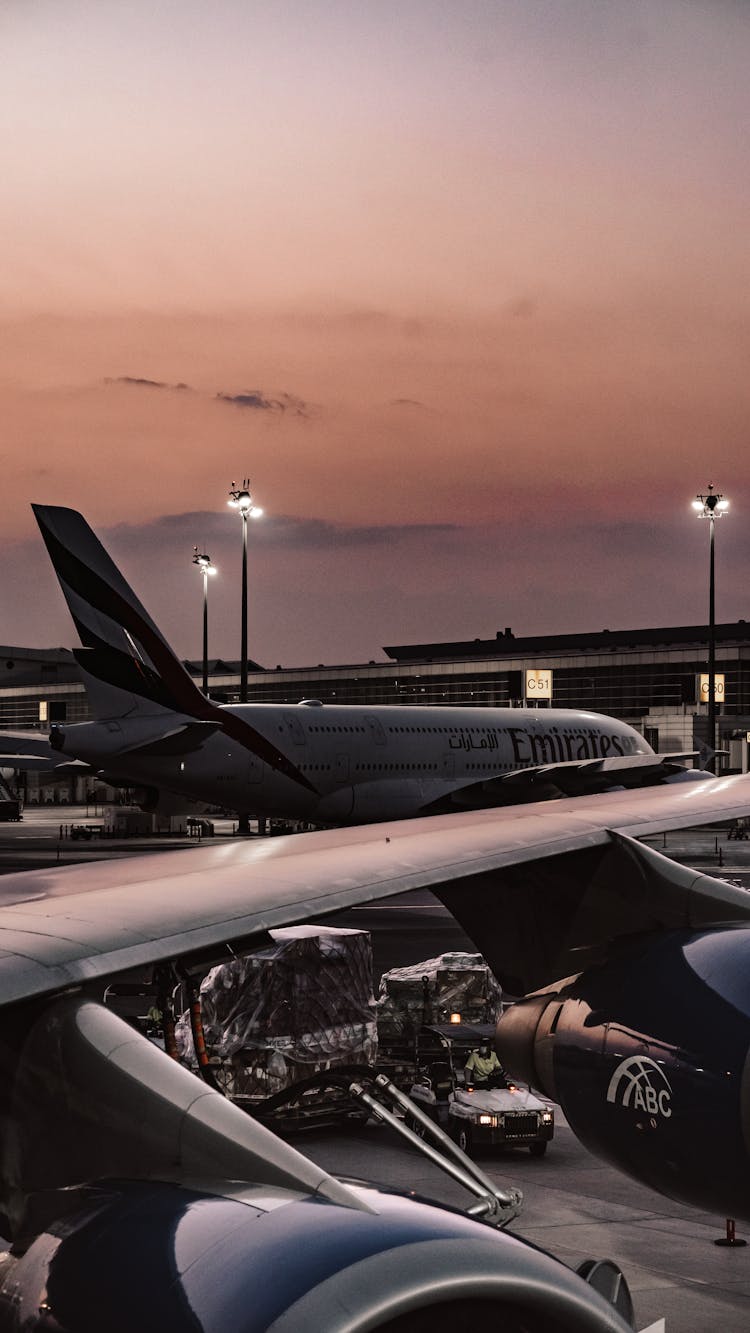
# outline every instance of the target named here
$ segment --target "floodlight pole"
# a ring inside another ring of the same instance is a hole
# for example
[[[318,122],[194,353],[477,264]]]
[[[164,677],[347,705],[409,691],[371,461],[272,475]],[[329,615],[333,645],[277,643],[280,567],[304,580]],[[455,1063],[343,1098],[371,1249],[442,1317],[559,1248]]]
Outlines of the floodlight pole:
[[[712,512],[709,518],[709,628],[708,651],[708,688],[709,692],[708,713],[709,745],[714,752],[709,761],[710,771],[716,773],[716,709],[715,686],[716,669],[715,652],[715,520]]]
[[[716,733],[717,711],[715,694],[716,690],[715,612],[715,520],[727,513],[729,502],[709,484],[706,494],[697,496],[692,505],[699,516],[709,519],[709,615],[708,638],[708,744],[711,752],[706,765],[708,771],[715,773],[717,740]]]
[[[248,703],[248,647],[247,643],[248,631],[247,604],[248,596],[247,573],[247,517],[260,518],[264,510],[254,504],[249,488],[249,479],[245,478],[240,488],[232,481],[228,503],[231,507],[239,509],[243,524],[242,566],[241,617],[240,703]]]
[[[243,510],[241,511],[243,540],[242,549],[242,580],[241,603],[241,655],[240,688],[240,703],[248,703],[248,589],[247,576],[247,513]]]
[[[241,650],[240,673],[240,704],[248,703],[248,627],[247,606],[248,596],[247,573],[247,517],[260,518],[264,510],[254,504],[249,488],[249,479],[245,478],[241,487],[232,482],[228,503],[232,507],[239,509],[243,523],[241,611]],[[249,815],[240,811],[238,819],[238,833],[249,834]]]
[[[200,554],[197,544],[194,548],[193,562],[200,570],[203,576],[203,666],[202,685],[203,693],[208,696],[208,577],[217,571],[212,564],[209,556],[204,552]]]

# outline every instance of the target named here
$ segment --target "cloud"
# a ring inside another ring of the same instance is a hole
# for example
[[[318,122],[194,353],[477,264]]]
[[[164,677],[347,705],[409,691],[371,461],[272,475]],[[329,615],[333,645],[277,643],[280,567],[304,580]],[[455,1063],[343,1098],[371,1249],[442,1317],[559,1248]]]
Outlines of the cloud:
[[[241,408],[264,411],[289,412],[293,415],[308,416],[308,405],[301,399],[288,393],[282,393],[276,398],[268,398],[259,390],[246,390],[236,394],[220,392],[215,395],[218,400]]]
[[[178,390],[186,390],[190,387],[183,382],[172,384],[143,377],[127,376],[120,376],[116,377],[104,377],[104,384],[123,384],[138,387]]]
[[[246,409],[283,413],[305,417],[309,415],[309,406],[298,396],[284,392],[275,397],[266,396],[261,389],[250,389],[235,393],[219,391],[214,396],[215,400]],[[106,385],[121,385],[138,388],[185,391],[190,389],[189,385],[183,382],[172,383],[141,376],[105,376],[102,382]]]
[[[460,525],[447,523],[363,525],[346,525],[315,518],[284,515],[269,515],[252,525],[254,545],[292,550],[330,551],[371,546],[391,546],[395,543],[418,541],[423,542],[457,536],[464,530]],[[177,536],[182,541],[195,532],[210,545],[226,542],[229,532],[226,513],[210,510],[165,515],[145,524],[118,523],[107,530],[123,547],[136,548],[142,543],[169,541]]]
[[[268,520],[265,531],[259,533],[258,540],[273,546],[321,550],[390,545],[394,543],[416,540],[424,541],[460,532],[460,526],[446,523],[419,524],[351,525],[338,524],[320,519],[279,516]]]

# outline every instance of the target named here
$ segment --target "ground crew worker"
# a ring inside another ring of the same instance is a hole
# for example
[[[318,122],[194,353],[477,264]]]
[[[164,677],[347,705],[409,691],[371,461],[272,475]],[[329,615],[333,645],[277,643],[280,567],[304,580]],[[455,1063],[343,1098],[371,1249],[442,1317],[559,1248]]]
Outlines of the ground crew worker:
[[[479,1087],[505,1086],[505,1078],[502,1066],[495,1052],[488,1041],[481,1042],[478,1048],[472,1051],[465,1065],[464,1070],[465,1083],[467,1087],[475,1085]]]

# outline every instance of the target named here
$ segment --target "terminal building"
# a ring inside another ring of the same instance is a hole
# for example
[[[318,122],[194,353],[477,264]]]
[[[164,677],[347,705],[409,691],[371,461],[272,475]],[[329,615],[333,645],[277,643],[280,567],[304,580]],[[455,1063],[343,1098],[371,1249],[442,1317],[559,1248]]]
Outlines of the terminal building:
[[[534,681],[549,680],[552,696],[536,705],[599,711],[619,718],[639,729],[654,749],[668,752],[701,750],[707,741],[707,633],[705,625],[518,637],[507,628],[493,638],[384,647],[385,660],[362,664],[266,669],[251,661],[248,673],[248,702],[293,704],[309,697],[336,704],[515,707],[532,701]],[[64,649],[39,650],[0,646],[0,730],[48,732],[50,725],[86,721],[90,716],[86,693],[72,653]],[[750,730],[750,622],[742,621],[715,626],[719,748],[723,753],[716,770],[735,771],[747,768],[747,735]],[[209,694],[218,702],[237,702],[240,684],[239,662],[217,659],[209,662]],[[27,774],[28,799],[44,799],[39,778]],[[198,684],[202,679],[202,662],[185,662]]]

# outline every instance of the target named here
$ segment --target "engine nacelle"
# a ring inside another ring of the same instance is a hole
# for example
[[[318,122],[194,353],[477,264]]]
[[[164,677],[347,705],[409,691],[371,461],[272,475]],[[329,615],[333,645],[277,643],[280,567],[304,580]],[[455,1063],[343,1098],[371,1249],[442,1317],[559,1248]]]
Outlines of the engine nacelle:
[[[469,1325],[513,1333],[627,1333],[632,1326],[589,1285],[563,1265],[521,1241],[454,1214],[408,1200],[371,1193],[366,1211],[238,1185],[205,1188],[154,1182],[99,1183],[80,1190],[63,1218],[0,1259],[0,1333],[107,1329],[112,1333],[304,1333],[325,1329],[327,1333],[452,1333]]]
[[[593,1152],[670,1197],[728,1216],[750,1221],[750,930],[744,927],[668,932],[621,944],[607,962],[520,1001],[503,1015],[497,1029],[497,1050],[508,1071],[558,1101],[576,1135]]]
[[[73,995],[15,1008],[0,1037],[4,1132],[0,1144],[0,1226],[15,1242],[0,1258],[0,1333],[190,1333],[361,1333],[375,1329],[398,1333],[452,1333],[469,1322],[519,1333],[627,1333],[633,1305],[618,1270],[604,1261],[580,1277],[536,1247],[457,1212],[337,1180],[179,1065],[105,1007]]]
[[[347,825],[412,817],[424,802],[422,784],[406,779],[399,781],[391,779],[387,782],[365,782],[340,788],[323,796],[311,813],[311,818],[325,823]]]

